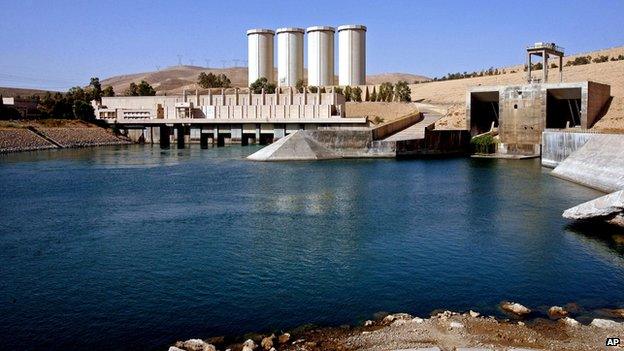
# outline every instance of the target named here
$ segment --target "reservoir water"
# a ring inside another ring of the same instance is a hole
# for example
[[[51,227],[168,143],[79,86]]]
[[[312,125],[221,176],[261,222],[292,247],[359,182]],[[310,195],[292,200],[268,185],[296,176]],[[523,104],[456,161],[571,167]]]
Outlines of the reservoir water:
[[[0,349],[161,349],[180,339],[284,330],[308,323],[323,325],[353,324],[372,317],[377,311],[404,312],[425,316],[439,308],[495,314],[498,302],[509,299],[534,307],[575,302],[586,308],[624,305],[624,247],[611,239],[608,228],[589,230],[572,227],[561,216],[562,210],[601,195],[596,191],[550,176],[537,160],[485,160],[461,158],[425,160],[348,160],[317,162],[253,163],[242,159],[258,148],[237,146],[204,150],[194,147],[181,150],[134,146],[0,155]]]

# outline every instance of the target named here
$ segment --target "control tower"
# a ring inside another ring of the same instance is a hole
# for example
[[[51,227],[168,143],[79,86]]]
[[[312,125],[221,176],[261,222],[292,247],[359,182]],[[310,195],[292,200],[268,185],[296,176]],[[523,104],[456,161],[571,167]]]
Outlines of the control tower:
[[[560,83],[563,81],[562,69],[563,63],[564,49],[558,46],[554,43],[538,42],[533,45],[528,47],[527,48],[527,81],[530,83],[534,82],[531,75],[532,67],[532,56],[534,55],[542,57],[543,62],[542,63],[543,67],[542,69],[543,77],[541,82],[546,83],[548,82],[548,73],[549,65],[548,67],[549,56],[555,56],[559,58],[559,65],[558,63]]]

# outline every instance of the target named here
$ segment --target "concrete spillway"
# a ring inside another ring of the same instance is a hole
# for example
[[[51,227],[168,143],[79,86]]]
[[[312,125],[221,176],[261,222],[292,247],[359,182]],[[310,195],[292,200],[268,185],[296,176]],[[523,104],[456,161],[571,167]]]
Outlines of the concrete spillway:
[[[341,155],[325,147],[305,134],[303,131],[299,130],[287,136],[247,157],[247,159],[257,161],[279,161],[302,160],[312,160],[335,159],[341,158]]]
[[[564,160],[553,170],[552,174],[558,177],[582,184],[605,192],[613,192],[624,188],[624,136],[620,135],[612,135],[596,134],[591,136],[587,142],[581,147]]]

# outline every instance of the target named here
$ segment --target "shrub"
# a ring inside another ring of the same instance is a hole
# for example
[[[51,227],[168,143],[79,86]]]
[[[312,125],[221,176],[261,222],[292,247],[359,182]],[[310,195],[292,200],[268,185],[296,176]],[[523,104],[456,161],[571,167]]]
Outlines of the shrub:
[[[609,56],[603,55],[597,57],[592,60],[595,63],[601,63],[609,61]]]
[[[494,139],[490,134],[485,134],[487,135],[478,136],[471,139],[471,147],[474,153],[483,154],[490,154],[495,152],[495,147],[496,143]]]

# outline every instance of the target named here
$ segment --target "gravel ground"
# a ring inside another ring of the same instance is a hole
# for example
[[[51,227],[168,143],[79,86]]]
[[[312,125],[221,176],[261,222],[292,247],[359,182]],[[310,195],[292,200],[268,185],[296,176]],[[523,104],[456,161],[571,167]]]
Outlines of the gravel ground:
[[[290,332],[270,335],[250,334],[236,340],[219,337],[206,340],[195,339],[177,342],[169,351],[189,350],[274,351],[350,351],[427,350],[452,351],[469,350],[473,351],[550,350],[574,351],[595,350],[622,350],[622,347],[605,347],[606,338],[616,337],[624,338],[624,324],[608,320],[594,320],[591,325],[583,325],[570,318],[554,320],[546,318],[536,318],[528,320],[512,319],[501,320],[490,316],[482,316],[474,312],[460,314],[448,311],[444,311],[428,318],[419,318],[403,313],[393,314],[374,321],[367,321],[361,326],[348,326],[319,328],[313,327],[301,327]]]
[[[54,127],[56,128],[43,128],[39,127],[37,130],[63,147],[79,147],[99,145],[107,145],[128,144],[128,141],[117,137],[107,130],[98,127],[76,128]]]

